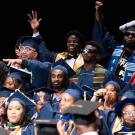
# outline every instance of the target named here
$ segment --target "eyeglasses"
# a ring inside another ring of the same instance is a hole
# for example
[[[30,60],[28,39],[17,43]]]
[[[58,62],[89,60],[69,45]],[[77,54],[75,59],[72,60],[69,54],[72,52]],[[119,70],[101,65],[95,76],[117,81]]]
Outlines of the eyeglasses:
[[[86,47],[83,51],[83,53],[96,53],[98,51],[95,49],[86,49]]]
[[[28,46],[20,46],[19,49],[21,51],[34,51],[35,53],[36,50]]]
[[[134,116],[135,116],[135,110],[129,110],[131,111],[127,111],[123,112],[123,115],[130,116],[128,115],[132,116],[131,115]]]
[[[135,33],[126,32],[125,35],[126,36],[133,36],[131,37],[135,38]]]

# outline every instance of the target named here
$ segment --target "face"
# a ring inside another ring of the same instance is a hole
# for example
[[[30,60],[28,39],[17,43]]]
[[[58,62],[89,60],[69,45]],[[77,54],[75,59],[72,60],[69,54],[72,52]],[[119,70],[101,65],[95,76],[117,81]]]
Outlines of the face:
[[[62,87],[64,79],[64,72],[58,69],[54,69],[56,70],[52,70],[51,75],[51,82],[54,89],[58,89]]]
[[[75,101],[73,96],[72,96],[67,93],[63,93],[61,98],[60,107],[61,112],[64,113],[66,109],[70,106],[74,104]]]
[[[6,98],[4,97],[0,97],[0,106],[3,104]]]
[[[36,108],[37,112],[41,112],[40,111],[44,105],[45,103],[45,93],[41,91],[36,94],[38,95],[40,99],[38,100],[36,104]]]
[[[23,59],[21,58],[26,59],[33,59],[33,60],[37,59],[37,53],[35,49],[29,46],[20,46],[19,49],[19,58]]]
[[[124,40],[125,44],[129,45],[129,46],[133,44],[134,45],[133,43],[135,43],[135,32],[131,31],[127,31],[124,36]]]
[[[37,92],[38,97],[39,95],[40,100],[39,100],[43,105],[45,102],[45,92],[41,91]]]
[[[83,58],[86,63],[91,62],[93,62],[97,60],[97,57],[98,55],[96,47],[95,47],[91,45],[86,45],[84,49],[83,50],[82,54]]]
[[[79,44],[79,40],[77,36],[73,35],[70,35],[67,40],[67,49],[69,53],[73,53],[77,52],[77,48]]]
[[[17,47],[15,50],[16,57],[19,58],[20,58],[20,51]]]
[[[107,91],[105,96],[106,102],[110,103],[114,103],[117,99],[117,92],[115,86],[112,84],[107,84],[109,85],[105,85],[107,86],[105,87]]]
[[[127,127],[131,128],[135,128],[135,105],[127,104],[129,105],[125,105],[122,111],[122,114],[123,120]]]
[[[8,106],[7,111],[7,115],[9,122],[13,123],[17,123],[23,119],[25,112],[25,110],[21,104],[17,101],[11,101]]]
[[[0,107],[0,116],[4,114],[5,114],[5,108],[4,107]]]
[[[14,79],[10,77],[6,77],[5,81],[4,82],[3,86],[10,89],[15,90],[16,88]]]

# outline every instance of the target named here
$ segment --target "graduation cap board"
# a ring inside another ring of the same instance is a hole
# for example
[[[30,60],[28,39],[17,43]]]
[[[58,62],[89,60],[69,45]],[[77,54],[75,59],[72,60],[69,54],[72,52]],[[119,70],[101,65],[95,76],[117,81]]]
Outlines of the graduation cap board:
[[[75,89],[79,91],[81,95],[84,99],[84,100],[91,99],[92,95],[93,97],[93,91],[92,94],[90,93],[89,92],[90,89],[86,88],[88,89],[85,89],[81,87],[77,84],[73,82],[71,82],[68,88],[69,89]]]
[[[47,97],[48,94],[52,94],[56,92],[54,91],[50,88],[46,87],[39,87],[41,88],[37,88],[30,91],[26,92],[26,95],[33,98],[35,102],[39,101],[40,99],[40,98],[37,94],[37,92],[43,91]]]
[[[85,91],[87,97],[88,94],[90,99],[91,99],[93,95],[96,90],[90,87],[90,86],[85,85],[81,87],[83,88],[82,89]]]
[[[84,125],[82,124],[86,125],[91,123],[96,120],[96,117],[95,112],[101,104],[102,103],[96,102],[87,101],[81,100],[77,100],[79,101],[76,101],[74,105],[71,105],[68,109],[67,107],[66,113],[73,114],[74,116],[74,121],[76,124],[80,124]]]
[[[13,66],[10,66],[9,68],[10,74],[8,76],[12,77],[16,79],[20,79],[18,80],[26,82],[28,83],[31,83],[32,81],[32,72],[26,71],[28,70],[20,69],[19,69]]]
[[[115,110],[114,110],[117,115],[120,116],[123,114],[120,112],[122,112],[122,108],[127,104],[131,104],[129,103],[134,104],[135,104],[135,98],[126,98],[122,100],[120,100],[116,103]]]
[[[66,62],[64,59],[61,59],[53,63],[52,68],[53,69],[55,69],[56,66],[60,65],[66,68],[68,73],[68,76],[71,77],[75,75],[76,73]]]
[[[55,92],[50,88],[46,87],[42,86],[44,87],[37,88],[30,91],[25,94],[34,93],[36,93],[40,91],[46,92],[52,94]]]
[[[20,46],[29,46],[33,48],[38,52],[39,50],[39,45],[42,41],[42,39],[34,37],[28,36],[23,36],[25,37],[21,37],[20,42]]]
[[[87,101],[81,100],[79,100],[75,102],[75,104],[70,106],[66,111],[68,113],[76,114],[80,115],[84,115],[87,116],[88,115],[97,109],[101,104],[102,103],[97,102]]]
[[[25,106],[30,107],[31,106],[35,106],[35,102],[32,100],[19,90],[17,90],[9,96],[6,101],[8,103],[14,99],[16,98],[17,99],[21,100],[24,105]]]
[[[11,93],[12,93],[14,92],[15,91],[8,88],[4,87],[0,87],[0,97],[9,97]]]
[[[41,119],[36,119],[38,120],[34,120],[34,125],[38,127],[38,129],[37,134],[40,135],[59,135],[57,129],[57,121],[59,120],[53,119],[43,119],[45,120]]]

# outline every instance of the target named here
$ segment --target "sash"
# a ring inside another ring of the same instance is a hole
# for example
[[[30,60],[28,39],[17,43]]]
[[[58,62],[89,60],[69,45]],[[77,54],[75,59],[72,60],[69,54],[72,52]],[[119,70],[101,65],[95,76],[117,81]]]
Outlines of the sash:
[[[121,57],[122,57],[122,53],[124,52],[124,45],[120,45],[122,46],[116,46],[116,47],[113,53],[108,66],[108,70],[112,72],[114,74],[115,74],[117,66],[119,62]],[[131,58],[130,56],[127,60],[124,78],[123,80],[126,82],[128,82],[129,81],[131,77],[133,72],[135,72],[135,65],[134,67],[135,62],[135,58],[133,57],[134,51],[131,56]]]

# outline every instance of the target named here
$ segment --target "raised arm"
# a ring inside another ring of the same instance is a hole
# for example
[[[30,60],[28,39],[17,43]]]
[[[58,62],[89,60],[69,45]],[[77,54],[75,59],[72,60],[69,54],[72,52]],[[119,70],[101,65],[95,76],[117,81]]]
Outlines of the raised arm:
[[[33,34],[37,34],[35,33],[39,32],[39,30],[41,18],[38,18],[38,14],[37,11],[32,11],[31,14],[29,12],[28,17],[29,18],[28,21],[30,23],[32,31],[33,31]]]
[[[95,17],[96,21],[98,21],[99,22],[103,17],[101,10],[102,10],[103,4],[101,1],[96,1],[95,6]]]

